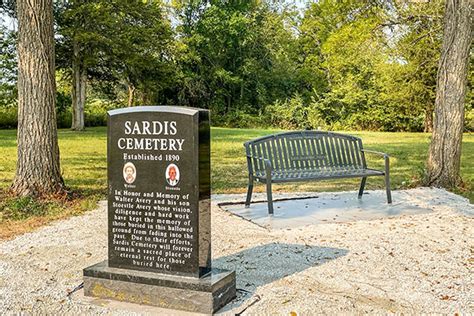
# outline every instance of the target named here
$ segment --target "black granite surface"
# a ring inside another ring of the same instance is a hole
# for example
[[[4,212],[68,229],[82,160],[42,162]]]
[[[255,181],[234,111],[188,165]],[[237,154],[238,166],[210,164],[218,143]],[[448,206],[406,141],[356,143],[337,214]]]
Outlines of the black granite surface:
[[[210,165],[210,143],[209,114],[208,110],[180,107],[158,106],[147,106],[113,110],[109,112],[108,125],[108,227],[109,267],[197,277],[205,275],[211,270]],[[172,172],[177,176],[172,179]]]

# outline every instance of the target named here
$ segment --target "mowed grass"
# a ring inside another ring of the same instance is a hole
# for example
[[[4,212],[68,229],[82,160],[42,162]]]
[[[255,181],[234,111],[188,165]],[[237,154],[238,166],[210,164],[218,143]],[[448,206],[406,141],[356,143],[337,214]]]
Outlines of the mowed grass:
[[[59,130],[59,142],[61,157],[61,170],[66,184],[75,194],[73,200],[61,206],[61,202],[44,207],[32,216],[20,213],[28,201],[11,200],[5,194],[14,177],[16,158],[16,130],[0,130],[0,189],[2,193],[0,203],[0,238],[35,227],[51,220],[79,213],[94,207],[97,200],[106,198],[106,127],[88,128],[85,132],[75,132],[68,130]],[[243,142],[261,136],[278,132],[278,130],[262,129],[244,129],[212,128],[211,153],[212,193],[242,193],[246,191],[248,176]],[[430,135],[420,133],[347,132],[362,138],[365,148],[385,152],[391,155],[391,171],[392,189],[403,189],[419,185],[423,175],[428,150]],[[343,180],[294,183],[274,185],[274,192],[291,191],[327,191],[358,190],[359,179],[341,179]],[[455,191],[474,201],[473,185],[474,181],[474,134],[464,134],[461,171],[465,185]],[[384,189],[383,177],[372,177],[367,180],[367,189]],[[368,166],[374,168],[383,168],[383,157],[368,155]],[[254,192],[264,192],[264,185],[255,185]],[[4,233],[7,226],[10,233]]]

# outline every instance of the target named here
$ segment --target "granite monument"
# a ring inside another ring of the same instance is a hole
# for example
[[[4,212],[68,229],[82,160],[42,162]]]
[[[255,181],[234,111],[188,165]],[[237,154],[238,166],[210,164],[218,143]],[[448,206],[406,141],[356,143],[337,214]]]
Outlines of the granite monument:
[[[84,295],[197,312],[213,313],[235,297],[235,272],[211,268],[210,165],[210,144],[209,111],[201,109],[163,106],[144,106],[109,111],[107,156],[108,164],[108,260],[84,269]]]

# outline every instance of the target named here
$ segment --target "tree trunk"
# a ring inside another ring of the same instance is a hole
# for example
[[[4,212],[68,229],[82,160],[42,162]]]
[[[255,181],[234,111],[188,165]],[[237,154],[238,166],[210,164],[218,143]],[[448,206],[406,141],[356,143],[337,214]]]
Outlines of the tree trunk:
[[[86,98],[86,71],[83,63],[80,56],[79,45],[75,40],[73,46],[73,61],[72,66],[73,70],[72,87],[72,124],[71,129],[73,130],[80,131],[84,130],[85,126],[84,121],[84,110]]]
[[[134,85],[130,83],[128,85],[128,107],[129,107],[133,106],[135,95],[135,91],[136,89]]]
[[[141,105],[151,105],[152,103],[152,94],[148,91],[149,90],[145,88],[140,92]],[[157,98],[157,96],[154,97]]]
[[[427,133],[432,132],[433,130],[433,110],[434,110],[432,105],[428,105],[425,109],[424,126],[424,132]]]
[[[473,17],[472,12],[474,8],[471,0],[447,0],[446,4],[444,34],[440,61],[438,71],[434,122],[432,140],[429,151],[427,184],[440,187],[451,188],[461,183],[460,172],[461,145],[464,120],[464,102],[466,93],[468,62],[472,35]]]
[[[60,171],[60,164],[56,122],[55,103],[56,92],[55,79],[55,56],[53,32],[53,5],[52,0],[17,0],[17,14],[19,26],[18,33],[18,130],[17,134],[18,150],[18,157],[15,176],[11,189],[14,194],[20,196],[35,196],[55,194],[62,192],[64,186]]]

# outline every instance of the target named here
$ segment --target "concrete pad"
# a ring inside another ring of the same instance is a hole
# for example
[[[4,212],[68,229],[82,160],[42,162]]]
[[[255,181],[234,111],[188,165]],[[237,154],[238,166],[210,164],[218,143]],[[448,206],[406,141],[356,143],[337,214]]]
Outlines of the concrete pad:
[[[283,197],[275,194],[274,209],[274,215],[269,215],[266,200],[259,200],[253,202],[249,208],[245,208],[243,201],[230,202],[220,201],[219,206],[223,209],[263,227],[273,229],[281,229],[325,223],[338,223],[365,220],[371,220],[404,215],[414,215],[432,212],[432,208],[421,207],[414,204],[407,195],[393,192],[393,203],[387,205],[385,191],[369,191],[359,200],[356,192],[319,193],[317,196],[302,196],[298,194],[292,200],[287,194]]]

